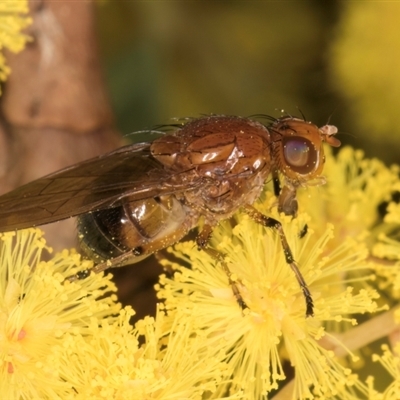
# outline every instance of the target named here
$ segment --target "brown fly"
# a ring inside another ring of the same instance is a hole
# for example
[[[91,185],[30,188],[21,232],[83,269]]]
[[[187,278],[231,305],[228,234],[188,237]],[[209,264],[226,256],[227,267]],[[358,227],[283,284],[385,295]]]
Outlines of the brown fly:
[[[204,224],[196,239],[197,245],[220,263],[227,274],[233,291],[240,305],[246,307],[239,290],[231,278],[231,274],[222,254],[208,247],[210,235],[220,220],[230,218],[238,209],[242,209],[256,222],[276,230],[279,234],[286,260],[296,276],[306,300],[306,316],[313,316],[313,303],[311,295],[294,259],[280,222],[257,211],[252,205],[259,196],[266,181],[272,176],[276,193],[279,197],[278,210],[294,217],[297,213],[296,190],[310,181],[320,180],[324,162],[323,141],[335,147],[341,144],[334,136],[338,129],[328,124],[320,128],[310,122],[289,116],[273,119],[267,126],[252,119],[233,116],[210,116],[188,120],[175,126],[173,131],[158,138],[152,142],[128,145],[112,152],[77,164],[22,186],[0,197],[0,232],[26,228],[53,222],[78,215],[78,236],[83,250],[97,264],[90,270],[83,271],[68,279],[82,279],[90,273],[133,263],[182,239],[189,231],[197,226],[200,217],[204,218]]]

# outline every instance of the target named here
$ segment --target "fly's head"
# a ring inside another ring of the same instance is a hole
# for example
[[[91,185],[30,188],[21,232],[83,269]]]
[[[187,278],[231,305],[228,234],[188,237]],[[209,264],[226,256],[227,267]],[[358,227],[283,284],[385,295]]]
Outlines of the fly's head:
[[[275,172],[284,178],[283,188],[280,193],[278,210],[288,215],[296,216],[297,212],[297,208],[296,191],[299,186],[305,186],[308,184],[320,184],[326,182],[321,175],[325,160],[323,146],[324,141],[334,147],[340,146],[340,141],[334,136],[337,132],[337,128],[332,125],[326,125],[320,128],[312,123],[293,117],[287,116],[276,120],[268,127],[271,136],[272,156],[274,168]]]
[[[296,187],[307,184],[307,182],[320,179],[325,159],[324,157],[323,142],[327,143],[334,147],[340,146],[340,141],[334,136],[337,132],[337,128],[332,125],[326,125],[320,128],[312,123],[293,117],[283,117],[273,122],[269,129],[271,135],[272,149],[272,154],[276,171],[283,175],[286,182]]]

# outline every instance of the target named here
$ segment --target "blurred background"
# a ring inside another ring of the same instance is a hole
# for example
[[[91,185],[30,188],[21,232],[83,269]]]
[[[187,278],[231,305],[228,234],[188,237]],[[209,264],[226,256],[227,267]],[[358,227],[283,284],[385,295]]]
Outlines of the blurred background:
[[[142,2],[105,1],[98,4],[96,19],[102,59],[108,87],[120,131],[125,134],[161,123],[169,123],[173,117],[197,116],[211,113],[232,114],[244,116],[260,113],[278,116],[280,108],[291,114],[299,115],[301,111],[310,120],[321,126],[328,122],[338,126],[342,143],[365,149],[368,156],[382,158],[388,163],[399,162],[400,129],[397,125],[397,99],[400,95],[400,2],[354,2],[307,0],[284,2],[256,1],[149,1]]]
[[[129,136],[130,133],[173,122],[173,118],[194,117],[209,113],[246,116],[264,114],[279,117],[282,109],[289,114],[304,117],[320,126],[330,123],[338,126],[341,143],[363,149],[368,157],[378,157],[387,164],[400,163],[400,132],[397,104],[400,94],[400,1],[341,1],[337,0],[245,1],[94,0],[94,28],[92,3],[67,0],[29,0],[33,23],[26,33],[33,39],[20,54],[9,59],[12,72],[0,100],[0,192],[5,192],[66,166],[108,151],[122,144],[121,136],[136,141],[148,141],[154,138],[145,134]],[[162,270],[153,255],[135,267],[112,270],[118,289],[119,300],[124,304],[132,304],[139,318],[155,312],[154,286]],[[77,246],[75,222],[69,219],[45,227],[48,243],[56,250]],[[104,93],[98,65],[102,68],[111,105]],[[97,34],[100,57],[98,64],[96,42],[93,32]],[[113,126],[113,114],[117,127]]]
[[[29,7],[33,22],[26,32],[31,39],[24,51],[16,55],[8,54],[11,71],[0,100],[0,189],[3,193],[54,171],[116,148],[125,140],[148,141],[154,138],[148,134],[128,135],[134,132],[173,122],[173,118],[194,117],[209,113],[246,116],[265,114],[280,117],[281,111],[305,118],[320,126],[330,123],[338,126],[341,143],[363,149],[368,157],[378,157],[387,164],[399,163],[400,129],[397,125],[397,100],[400,95],[400,1],[340,1],[336,0],[260,1],[151,1],[94,0],[90,2],[30,0]],[[133,304],[140,317],[155,311],[154,289],[161,269],[152,255],[135,268],[120,268],[112,271],[118,284],[120,301]],[[48,243],[56,250],[77,246],[75,221],[68,219],[44,227]]]

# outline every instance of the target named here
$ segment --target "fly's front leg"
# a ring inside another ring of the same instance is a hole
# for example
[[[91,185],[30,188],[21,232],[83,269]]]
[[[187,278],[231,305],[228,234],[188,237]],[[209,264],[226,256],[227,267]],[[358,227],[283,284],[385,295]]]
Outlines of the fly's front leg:
[[[296,188],[294,187],[285,185],[280,192],[279,196],[278,205],[278,211],[283,212],[287,215],[290,215],[296,218],[298,209],[298,204],[296,194]]]
[[[237,286],[234,280],[232,280],[232,274],[225,260],[225,255],[217,250],[209,248],[208,246],[210,238],[212,233],[213,227],[206,224],[196,238],[196,242],[199,249],[205,252],[218,262],[219,262],[222,268],[226,274],[234,295],[240,307],[243,309],[247,308],[247,306],[243,299]]]
[[[280,184],[279,176],[277,172],[273,170],[272,175],[273,187],[274,193],[276,197],[279,197],[281,189]]]
[[[296,194],[296,187],[290,186],[285,185],[279,195],[278,211],[283,212],[287,215],[291,215],[293,217],[297,217],[298,208],[298,204]],[[302,238],[307,234],[308,227],[306,223],[299,233],[299,237]]]
[[[256,222],[266,227],[275,229],[279,235],[286,261],[294,273],[297,280],[302,290],[303,294],[305,298],[306,306],[306,316],[309,317],[314,315],[313,306],[313,300],[311,294],[303,277],[293,257],[293,255],[280,222],[274,218],[268,217],[258,211],[253,207],[247,204],[244,208],[245,212]]]

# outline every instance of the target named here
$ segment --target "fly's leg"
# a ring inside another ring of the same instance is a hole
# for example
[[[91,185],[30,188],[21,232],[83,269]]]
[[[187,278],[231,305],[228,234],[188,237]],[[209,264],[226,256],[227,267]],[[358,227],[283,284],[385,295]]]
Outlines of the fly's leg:
[[[273,186],[274,193],[276,197],[279,197],[281,189],[280,184],[280,182],[278,174],[274,171],[272,174]]]
[[[256,222],[266,227],[275,229],[279,235],[282,247],[285,257],[287,263],[293,271],[298,282],[305,298],[306,306],[306,316],[309,317],[314,315],[313,306],[314,308],[313,300],[311,294],[303,277],[293,257],[293,255],[280,222],[273,218],[266,216],[258,211],[253,207],[249,205],[244,206],[244,211]]]
[[[95,265],[91,268],[80,271],[73,275],[69,276],[65,279],[65,281],[74,282],[80,280],[86,279],[90,276],[92,272],[95,273],[99,273],[105,271],[110,268],[113,268],[114,266],[113,262],[109,261],[106,261]]]
[[[278,211],[283,212],[287,215],[291,215],[292,217],[296,217],[298,209],[298,204],[296,196],[296,188],[294,187],[284,186],[282,190],[277,193],[275,189],[275,179],[277,179],[279,184],[279,179],[274,173],[273,177],[274,181],[274,192],[277,197],[279,193],[279,198]],[[299,233],[299,237],[302,238],[307,234],[308,227],[306,223]]]
[[[136,248],[121,255],[95,265],[91,268],[77,272],[77,273],[66,278],[65,281],[68,281],[72,282],[85,279],[90,276],[92,272],[97,274],[98,273],[106,271],[108,269],[121,267],[127,265],[127,261],[136,257],[145,256],[146,253],[143,250],[143,248]]]
[[[298,204],[296,196],[296,188],[294,187],[285,185],[280,192],[278,201],[278,211],[283,212],[287,215],[291,215],[292,217],[296,217],[298,209]]]
[[[240,307],[243,309],[247,308],[247,306],[243,299],[239,290],[235,282],[232,278],[232,273],[229,268],[225,260],[225,255],[217,250],[209,248],[208,246],[210,238],[212,233],[213,227],[206,224],[196,238],[196,243],[199,249],[205,252],[209,255],[219,263],[226,274],[234,295]]]

